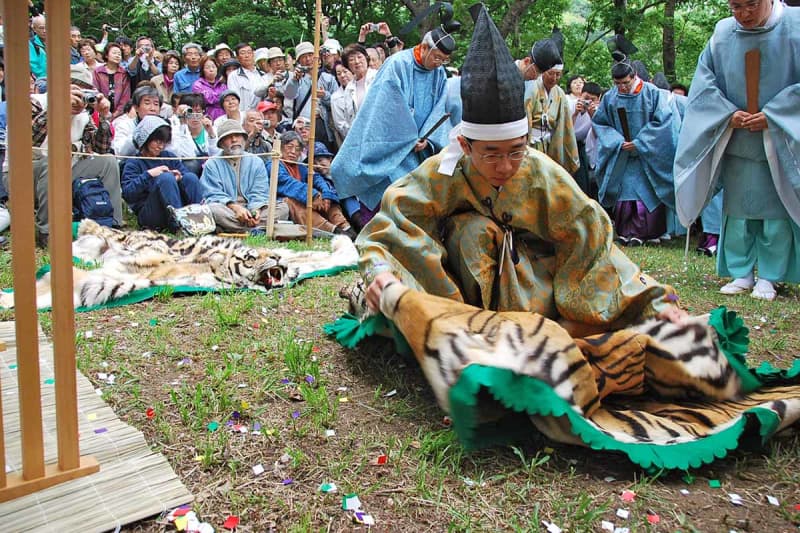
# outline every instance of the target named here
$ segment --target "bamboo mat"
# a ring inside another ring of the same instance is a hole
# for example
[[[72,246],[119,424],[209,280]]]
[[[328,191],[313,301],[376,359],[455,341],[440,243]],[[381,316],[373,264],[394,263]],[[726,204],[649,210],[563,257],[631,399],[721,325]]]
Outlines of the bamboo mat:
[[[192,497],[163,456],[150,450],[141,432],[119,420],[113,411],[102,400],[86,377],[77,371],[78,413],[81,455],[93,455],[100,464],[100,472],[34,493],[0,505],[0,531],[68,532],[77,531],[85,532],[112,530],[191,501]],[[21,471],[20,433],[14,322],[0,322],[0,339],[8,345],[7,351],[0,352],[0,383],[2,394],[7,470],[13,472]],[[53,377],[53,346],[39,331],[39,347],[45,451],[45,463],[55,463],[57,455],[55,417],[54,386],[46,380]]]

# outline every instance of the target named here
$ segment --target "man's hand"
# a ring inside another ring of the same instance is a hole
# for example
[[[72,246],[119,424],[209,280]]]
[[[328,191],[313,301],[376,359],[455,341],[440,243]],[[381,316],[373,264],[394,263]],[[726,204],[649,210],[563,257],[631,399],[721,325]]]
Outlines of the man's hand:
[[[383,290],[386,285],[392,282],[400,282],[400,280],[393,274],[389,272],[384,272],[377,275],[373,281],[368,287],[366,295],[366,300],[368,308],[375,312],[380,312],[380,298]]]
[[[420,139],[415,144],[414,148],[414,152],[419,152],[425,149],[428,145],[428,141]]]
[[[97,98],[97,103],[95,104],[95,108],[99,115],[101,119],[105,118],[110,116],[110,109],[111,105],[109,100],[101,93],[98,93]]]
[[[209,136],[214,137],[215,133],[213,127],[213,123],[209,116],[204,116],[202,120],[202,124],[205,129],[209,135]]]
[[[749,131],[754,132],[762,131],[768,129],[768,125],[766,117],[763,112],[759,112],[755,114],[751,114],[748,118],[744,120],[742,127],[747,128]]]
[[[392,34],[390,29],[387,23],[385,22],[382,22],[378,23],[378,28],[377,32],[389,38]]]
[[[682,324],[691,317],[688,312],[678,307],[673,305],[665,310],[658,314],[656,318],[668,321],[677,324]]]
[[[172,172],[170,168],[168,166],[164,165],[159,165],[161,166],[158,166],[148,170],[147,172],[151,177],[155,177],[160,175],[165,172],[170,173]]]
[[[636,151],[636,149],[635,145],[633,141],[624,141],[621,146],[621,150],[626,151]]]
[[[752,115],[746,111],[738,110],[732,114],[730,122],[730,126],[735,129],[746,128],[745,123]]]
[[[318,194],[313,197],[312,202],[312,209],[315,211],[320,212],[324,209],[322,195]]]
[[[176,181],[180,181],[182,178],[183,177],[181,171],[177,169],[172,169],[171,172],[174,176],[176,180]]]
[[[371,28],[372,24],[371,22],[367,22],[360,27],[359,31],[358,42],[361,43],[365,42],[368,34],[372,32]]]
[[[83,100],[83,94],[82,90],[79,86],[75,85],[70,85],[71,114],[76,115],[84,111],[86,107]]]
[[[256,218],[252,216],[252,215],[248,209],[241,205],[236,203],[232,203],[227,206],[234,212],[235,216],[239,222],[249,227],[254,227],[258,222]]]

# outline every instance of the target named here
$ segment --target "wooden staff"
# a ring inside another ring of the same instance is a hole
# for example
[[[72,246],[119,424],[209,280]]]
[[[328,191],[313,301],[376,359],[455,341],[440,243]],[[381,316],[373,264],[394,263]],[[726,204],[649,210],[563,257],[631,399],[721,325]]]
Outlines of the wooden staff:
[[[316,130],[317,100],[317,88],[319,69],[320,34],[321,28],[322,6],[321,0],[316,0],[314,40],[314,49],[312,63],[311,101],[309,141],[307,163],[308,163],[307,184],[306,235],[306,244],[310,245],[312,241],[313,229],[313,201],[314,191],[313,187],[314,167],[314,146]]]
[[[281,151],[281,142],[279,136],[275,135],[273,142],[271,168],[269,186],[268,220],[266,226],[266,234],[269,239],[274,239],[275,219],[275,214],[277,198],[277,189],[279,168]]]
[[[631,142],[631,136],[628,122],[627,117],[627,112],[625,108],[620,107],[616,109],[619,119],[624,138],[626,142]]]
[[[747,112],[751,114],[759,113],[759,101],[760,63],[760,50],[756,48],[750,50],[745,53],[745,68],[746,84]]]

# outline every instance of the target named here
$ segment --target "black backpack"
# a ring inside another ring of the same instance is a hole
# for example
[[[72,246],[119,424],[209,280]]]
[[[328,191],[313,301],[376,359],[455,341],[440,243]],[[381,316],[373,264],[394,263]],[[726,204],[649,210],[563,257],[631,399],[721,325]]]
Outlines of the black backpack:
[[[98,176],[94,178],[81,177],[73,180],[73,220],[78,221],[88,218],[93,220],[102,225],[110,227],[114,224],[113,215],[113,208],[109,193]]]

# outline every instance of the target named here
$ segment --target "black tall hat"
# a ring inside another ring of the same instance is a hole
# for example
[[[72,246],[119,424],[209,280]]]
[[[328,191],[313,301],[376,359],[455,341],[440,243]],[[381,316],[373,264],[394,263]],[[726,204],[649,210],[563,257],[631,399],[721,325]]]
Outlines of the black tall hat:
[[[469,10],[475,22],[474,32],[463,64],[461,78],[461,95],[463,107],[464,136],[479,140],[493,140],[510,139],[527,134],[528,129],[526,112],[524,106],[524,82],[503,38],[488,13],[484,5],[479,3],[472,6]]]
[[[532,47],[530,55],[533,62],[540,72],[544,72],[560,64],[564,64],[557,44],[552,38],[547,38],[535,42]]]
[[[440,24],[431,31],[431,36],[436,47],[441,51],[449,55],[455,50],[456,44],[452,35],[460,29],[461,23],[453,19],[453,8],[451,3],[447,2],[436,2],[420,13],[400,30],[400,35],[406,35],[419,25],[422,21],[434,12],[438,10]]]

